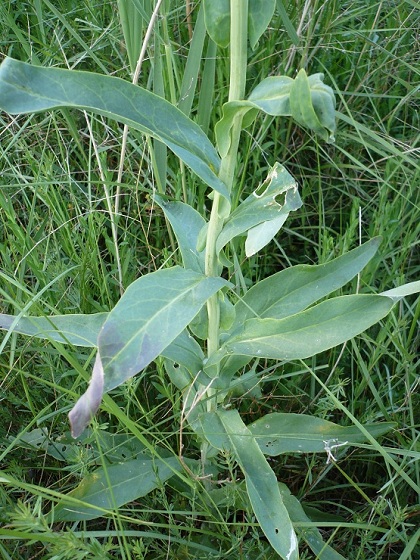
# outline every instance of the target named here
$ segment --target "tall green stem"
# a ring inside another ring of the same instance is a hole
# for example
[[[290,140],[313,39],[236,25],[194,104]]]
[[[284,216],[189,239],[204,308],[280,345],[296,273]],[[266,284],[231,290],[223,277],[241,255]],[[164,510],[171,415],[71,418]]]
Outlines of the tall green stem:
[[[247,0],[231,0],[230,57],[230,70],[229,101],[244,99],[247,59],[247,47],[248,5]],[[230,210],[228,203],[215,191],[208,229],[206,244],[206,275],[211,276],[219,276],[221,272],[216,249],[216,241]],[[226,156],[222,158],[219,176],[230,192],[232,191],[241,129],[242,119],[238,118],[234,123],[231,133],[230,147]],[[208,330],[207,351],[209,357],[219,348],[219,334],[220,312],[218,296],[214,295],[207,303],[208,317]]]

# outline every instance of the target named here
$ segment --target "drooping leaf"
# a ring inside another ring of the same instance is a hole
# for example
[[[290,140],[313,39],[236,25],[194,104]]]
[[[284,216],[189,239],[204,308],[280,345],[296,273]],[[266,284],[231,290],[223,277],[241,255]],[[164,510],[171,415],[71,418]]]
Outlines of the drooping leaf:
[[[251,49],[254,50],[260,38],[267,28],[273,16],[276,2],[276,0],[249,0],[248,19],[248,32]]]
[[[162,353],[182,332],[199,311],[208,298],[229,283],[221,278],[208,277],[179,267],[174,267],[148,274],[131,284],[105,321],[98,337],[98,355],[90,384],[85,394],[81,396],[69,415],[73,437],[78,437],[98,409],[103,393],[112,389],[138,373]]]
[[[40,317],[34,316],[25,317],[0,314],[0,329],[11,330],[17,333],[76,346],[97,347],[99,333],[109,314],[104,312],[96,314],[83,314]],[[161,355],[175,363],[177,367],[182,367],[194,374],[201,368],[204,355],[198,343],[185,330],[162,351]]]
[[[220,450],[230,450],[235,456],[245,476],[247,491],[255,515],[263,531],[273,548],[283,559],[292,560],[297,560],[299,556],[297,539],[286,508],[283,503],[275,475],[261,451],[255,439],[243,422],[237,410],[221,410],[216,412],[202,415],[201,420],[203,433],[210,444]]]
[[[122,297],[107,318],[99,335],[98,345],[105,373],[105,391],[112,389],[139,372],[158,356],[188,325],[210,296],[229,283],[221,278],[210,277],[178,267],[173,267],[155,272],[142,277],[130,285]]]
[[[322,82],[324,77],[322,73],[314,74],[308,77],[302,68],[295,79],[285,76],[271,76],[266,78],[256,86],[249,96],[247,100],[232,101],[224,104],[222,119],[216,124],[215,131],[218,150],[222,158],[226,155],[230,146],[231,138],[230,134],[235,118],[241,118],[245,128],[253,122],[257,115],[259,110],[273,116],[291,116],[302,126],[311,129],[327,142],[333,142],[336,127],[335,96],[332,88]]]
[[[30,316],[24,317],[0,314],[0,329],[10,330],[11,328],[14,332],[39,338],[53,340],[65,344],[71,344],[75,346],[92,347],[96,347],[98,334],[108,316],[107,312],[92,314],[72,314],[41,317],[37,316]]]
[[[257,234],[253,228],[264,223],[276,221],[277,226],[281,227],[281,223],[286,219],[290,211],[298,209],[302,204],[298,191],[296,182],[283,166],[276,164],[271,170],[266,180],[234,210],[227,220],[217,240],[216,249],[218,254],[227,243],[235,237],[248,232],[248,242],[252,249],[260,245],[252,238]],[[271,234],[269,241],[277,231]]]
[[[140,87],[118,78],[88,72],[51,68],[36,67],[7,57],[0,66],[0,108],[11,114],[40,112],[61,107],[69,107],[88,110],[116,120],[153,137],[163,142],[195,172],[203,181],[229,200],[229,195],[226,187],[217,176],[220,164],[219,158],[214,148],[200,127],[174,106],[162,98]]]
[[[248,319],[243,326],[239,326],[224,343],[219,351],[213,354],[205,366],[205,370],[210,369],[226,355],[234,354],[289,361],[297,359],[304,359],[343,343],[364,331],[388,314],[394,303],[391,298],[378,295],[350,295],[330,299],[300,313],[281,319]]]
[[[82,396],[78,400],[72,409],[69,414],[69,419],[73,438],[77,438],[83,431],[99,408],[102,398],[104,390],[104,372],[99,352],[97,353],[91,377],[88,388]]]
[[[320,532],[313,524],[312,520],[307,516],[301,504],[297,498],[293,496],[285,484],[279,482],[279,487],[282,498],[291,520],[295,525],[298,536],[304,540],[316,555],[317,560],[345,560],[345,558],[334,550],[324,541]]]
[[[281,271],[255,284],[235,306],[236,312],[236,321],[238,325],[251,318],[271,318],[280,319],[298,313],[320,299],[343,286],[359,273],[375,254],[382,238],[377,237],[341,256],[325,264],[319,265],[297,265]]]
[[[181,202],[175,201],[167,201],[155,194],[155,199],[165,214],[172,227],[177,239],[185,268],[193,270],[197,272],[204,273],[204,252],[197,251],[197,245],[200,232],[206,224],[204,218],[195,210],[191,206]]]
[[[94,519],[105,515],[128,503],[148,494],[183,468],[176,456],[165,459],[155,459],[141,458],[119,464],[110,465],[106,469],[100,468],[85,477],[76,489],[70,492],[68,496],[73,499],[71,503],[65,499],[54,507],[50,515],[50,519],[56,521],[78,521]],[[77,505],[73,500],[79,500],[81,505]]]
[[[262,417],[248,427],[265,455],[274,456],[284,453],[293,453],[332,452],[346,446],[353,445],[367,441],[365,436],[356,426],[341,426],[329,421],[309,415],[288,413],[271,413]],[[377,437],[391,430],[396,424],[388,422],[366,425],[366,429],[372,436]]]

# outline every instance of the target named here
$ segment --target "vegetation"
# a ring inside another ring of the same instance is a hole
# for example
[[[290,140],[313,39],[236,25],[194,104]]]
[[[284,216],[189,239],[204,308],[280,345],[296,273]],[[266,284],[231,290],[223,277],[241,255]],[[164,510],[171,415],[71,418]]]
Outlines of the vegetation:
[[[249,43],[245,45],[247,17],[233,19],[231,49],[227,45],[225,20],[216,21],[213,9],[224,2],[207,2],[206,21],[201,3],[162,2],[157,20],[152,19],[153,2],[132,0],[107,3],[34,1],[25,3],[6,1],[0,6],[1,53],[32,66],[6,61],[0,75],[2,118],[0,211],[1,215],[1,327],[8,330],[1,344],[3,426],[0,436],[1,553],[3,558],[298,558],[293,534],[299,538],[300,557],[329,559],[416,558],[419,552],[418,347],[419,301],[415,294],[419,269],[418,120],[416,91],[419,12],[415,2],[265,2],[260,14],[273,10],[266,22],[250,8]],[[280,206],[280,222],[255,203],[268,193]],[[155,293],[172,311],[169,331],[155,306]],[[287,76],[275,84],[278,108],[267,110],[274,84],[266,76]],[[127,113],[131,98],[148,108],[134,118]],[[105,77],[59,71],[49,67],[89,70]],[[94,382],[75,408],[74,403],[85,390],[95,361]],[[105,76],[118,76],[143,86],[125,86]],[[291,336],[284,347],[278,334],[285,324]],[[308,329],[303,350],[297,350],[301,328]],[[100,404],[103,380],[105,396],[88,429],[82,430]],[[333,95],[335,91],[337,126],[331,117]],[[143,352],[127,348],[131,335]],[[72,435],[69,431],[66,415],[71,408]],[[283,301],[283,309],[273,312],[277,298]],[[172,105],[150,95],[147,89],[168,100]],[[186,337],[186,325],[196,338]]]

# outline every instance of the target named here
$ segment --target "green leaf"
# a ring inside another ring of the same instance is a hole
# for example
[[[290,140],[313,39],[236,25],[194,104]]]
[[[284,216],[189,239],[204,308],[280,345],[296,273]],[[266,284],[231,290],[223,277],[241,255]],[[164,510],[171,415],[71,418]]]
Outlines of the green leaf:
[[[207,31],[212,40],[218,45],[223,48],[228,47],[230,40],[230,0],[203,0],[205,19],[205,23]]]
[[[139,372],[158,356],[185,328],[199,311],[208,298],[228,283],[221,278],[211,278],[195,272],[178,267],[173,267],[145,275],[130,285],[122,297],[107,318],[99,335],[98,345],[105,374],[105,391],[112,389]]]
[[[334,142],[334,136],[336,127],[335,116],[335,97],[332,89],[323,83],[324,74],[314,74],[308,78],[304,69],[301,69],[298,74],[291,87],[290,94],[290,102],[291,114],[296,121],[303,126],[309,128],[315,132],[324,140],[330,142]]]
[[[334,550],[324,541],[320,532],[313,524],[312,520],[307,516],[301,504],[297,498],[291,494],[289,489],[283,483],[279,483],[279,487],[282,498],[291,520],[295,525],[298,536],[302,538],[316,555],[317,560],[345,560],[345,558]]]
[[[296,182],[283,166],[276,164],[271,170],[266,180],[247,198],[237,207],[227,220],[217,240],[216,251],[219,253],[227,243],[235,237],[248,232],[247,246],[247,256],[251,256],[261,245],[256,238],[258,234],[254,228],[262,224],[276,222],[276,227],[270,234],[270,240],[277,232],[287,217],[290,211],[295,210],[300,207],[302,203],[298,191]]]
[[[199,311],[209,297],[229,283],[221,278],[213,278],[178,267],[174,267],[148,274],[132,283],[104,322],[98,337],[98,351],[89,387],[79,399],[69,414],[70,423],[73,437],[78,437],[87,425],[99,407],[103,393],[112,389],[138,373],[163,352],[182,332]]]
[[[248,32],[251,49],[254,50],[260,38],[267,28],[273,16],[276,3],[276,0],[249,0],[248,19]]]
[[[414,282],[408,283],[393,289],[388,290],[381,293],[380,295],[386,296],[390,298],[395,302],[409,295],[415,294],[420,292],[420,281],[416,281]]]
[[[214,42],[223,48],[228,46],[230,42],[230,23],[231,17],[229,0],[203,0],[205,12],[205,22],[208,33]],[[259,39],[266,29],[273,16],[276,0],[249,0],[248,13],[248,34],[251,47],[254,50]]]
[[[334,453],[334,449],[339,449],[345,446],[358,444],[367,440],[365,436],[356,426],[341,426],[326,420],[309,415],[288,413],[272,413],[264,416],[247,427],[256,439],[263,453],[270,456],[275,456],[285,453],[295,453],[330,452]],[[386,433],[395,427],[395,423],[380,423],[363,426],[372,436],[377,437]]]
[[[287,76],[270,76],[261,81],[254,89],[248,97],[248,101],[265,113],[274,116],[291,116],[290,101],[290,93],[294,80]]]
[[[230,450],[235,456],[245,476],[247,491],[255,515],[263,531],[273,548],[283,559],[292,560],[297,560],[299,556],[297,539],[287,511],[283,503],[275,475],[261,451],[255,439],[243,422],[237,410],[225,410],[202,415],[201,422],[204,435],[213,446],[220,450]]]
[[[71,498],[71,502],[66,498],[55,506],[50,514],[51,521],[80,521],[94,519],[105,515],[128,503],[148,494],[183,468],[176,456],[165,459],[138,459],[108,466],[105,471],[102,467],[86,476],[76,488],[67,495]]]
[[[200,214],[189,205],[181,202],[173,201],[165,201],[162,197],[155,195],[154,199],[162,209],[171,225],[177,239],[185,268],[204,273],[204,251],[200,252],[196,249],[200,232],[207,223]]]
[[[313,303],[343,286],[358,274],[374,256],[382,239],[377,237],[351,251],[325,264],[319,265],[299,265],[285,269],[259,282],[251,288],[235,306],[236,312],[236,324],[241,325],[249,318],[271,318],[280,319],[297,313],[303,310]]]
[[[295,46],[298,46],[300,41],[296,30],[288,15],[283,3],[282,0],[277,0],[277,8],[281,17],[286,31],[290,39]]]
[[[44,339],[53,340],[65,344],[71,344],[75,346],[92,347],[96,347],[98,334],[108,316],[107,312],[94,314],[75,314],[40,317],[30,316],[24,317],[0,314],[0,329],[13,330],[13,332]]]
[[[164,143],[194,171],[203,181],[229,200],[229,195],[226,187],[217,176],[220,164],[219,158],[214,148],[199,126],[166,100],[140,87],[118,78],[86,72],[61,69],[36,67],[7,57],[0,66],[0,108],[11,114],[38,112],[61,107],[69,107],[88,110],[116,120],[153,137]]]
[[[25,317],[0,314],[0,329],[11,330],[17,333],[76,346],[97,347],[99,333],[109,313],[99,313],[97,314],[82,314],[40,317]],[[198,343],[185,330],[162,351],[161,355],[194,374],[201,368],[204,355]]]
[[[234,354],[288,361],[298,359],[304,359],[343,343],[364,331],[388,314],[394,303],[390,298],[378,295],[350,295],[330,299],[300,313],[281,319],[251,319],[246,321],[243,326],[237,328],[233,333],[224,343],[220,350],[209,359],[205,367],[210,369],[227,355]]]

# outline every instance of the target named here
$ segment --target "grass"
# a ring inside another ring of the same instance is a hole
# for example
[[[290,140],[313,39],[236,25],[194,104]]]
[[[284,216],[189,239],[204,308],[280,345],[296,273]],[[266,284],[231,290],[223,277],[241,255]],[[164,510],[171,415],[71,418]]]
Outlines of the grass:
[[[380,253],[360,275],[359,291],[388,289],[418,279],[420,269],[418,64],[420,14],[414,1],[298,1],[288,6],[288,15],[300,38],[296,48],[278,14],[250,59],[248,91],[266,75],[295,71],[302,62],[310,72],[322,71],[339,93],[336,145],[325,145],[287,121],[261,117],[244,135],[239,170],[243,197],[258,184],[274,161],[283,162],[300,183],[304,206],[263,255],[247,259],[239,246],[237,274],[245,284],[295,263],[326,262],[376,234],[383,237]],[[0,557],[7,559],[53,558],[58,560],[108,558],[138,559],[237,558],[268,559],[275,557],[241,500],[242,486],[231,456],[223,456],[226,477],[233,481],[224,488],[209,488],[186,476],[175,477],[144,498],[98,520],[80,523],[51,523],[45,516],[50,504],[69,493],[94,468],[135,457],[145,447],[161,458],[178,454],[181,399],[159,362],[105,397],[101,412],[80,444],[69,439],[66,414],[85,386],[94,356],[91,352],[13,335],[0,346],[2,425],[0,429],[1,504]],[[187,199],[205,212],[207,201],[197,181],[158,145],[130,131],[124,163],[117,240],[113,234],[108,204],[115,204],[122,129],[115,123],[69,110],[14,119],[1,114],[0,271],[1,312],[13,313],[92,313],[111,309],[120,298],[120,277],[125,288],[139,275],[180,260],[161,215],[149,196],[156,185],[178,199]],[[386,436],[332,455],[281,456],[274,468],[279,477],[306,506],[328,542],[348,560],[415,559],[419,554],[419,337],[420,300],[412,296],[400,303],[382,323],[345,346],[297,364],[261,363],[262,395],[251,394],[237,403],[248,422],[270,411],[306,412],[344,424],[393,421],[396,428]],[[121,76],[129,81],[147,23],[153,3],[132,1],[127,18],[132,24],[127,57],[117,3],[34,0],[25,4],[9,0],[0,5],[0,54],[47,65],[67,66]],[[183,109],[211,131],[220,114],[228,78],[222,51],[213,67],[211,46],[203,45],[199,26],[190,49],[184,2],[165,3],[138,82],[184,105]],[[201,86],[187,102],[185,85],[196,78]],[[184,442],[193,453],[199,453],[193,437],[186,432]],[[302,558],[316,558],[303,547]],[[198,68],[199,61],[208,51],[209,59]],[[357,290],[356,282],[345,290],[346,294]]]

